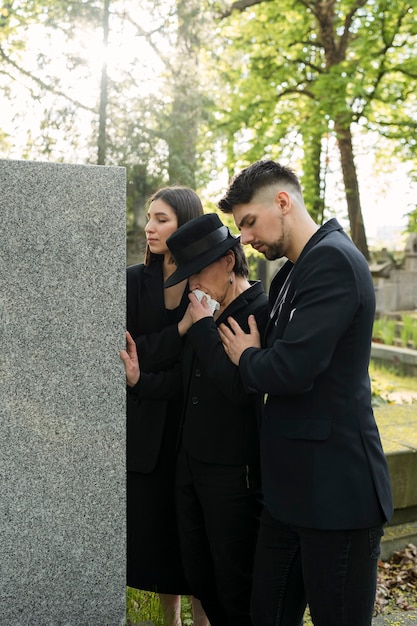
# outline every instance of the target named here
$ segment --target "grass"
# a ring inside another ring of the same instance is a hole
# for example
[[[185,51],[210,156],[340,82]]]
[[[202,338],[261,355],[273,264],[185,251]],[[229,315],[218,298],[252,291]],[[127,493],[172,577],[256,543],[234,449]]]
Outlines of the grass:
[[[162,614],[157,594],[149,592],[133,589],[127,586],[126,597],[126,626],[134,626],[139,622],[144,622],[149,621],[158,626],[166,626]],[[193,623],[189,598],[182,596],[182,622],[183,626],[192,626]],[[312,622],[307,609],[304,621],[304,626],[313,626]]]
[[[154,593],[135,589],[127,587],[126,592],[126,626],[133,626],[139,622],[149,621],[158,626],[165,626],[165,624],[159,600],[158,595]],[[190,599],[186,596],[181,597],[182,612],[182,622],[183,626],[192,626],[193,622]]]
[[[163,619],[158,597],[157,595],[152,593],[127,587],[126,594],[126,620],[127,626],[141,621],[150,620],[154,622],[158,626],[163,626]]]

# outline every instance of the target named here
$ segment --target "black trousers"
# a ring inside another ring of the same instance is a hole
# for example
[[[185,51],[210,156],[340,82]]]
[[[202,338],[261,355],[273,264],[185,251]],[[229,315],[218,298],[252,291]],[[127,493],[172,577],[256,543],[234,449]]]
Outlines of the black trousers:
[[[253,622],[255,626],[297,626],[301,623],[307,602],[314,626],[371,626],[377,579],[377,565],[380,552],[380,540],[383,533],[382,527],[350,530],[321,530],[288,526],[276,520],[265,510],[262,515],[255,561],[252,606]]]
[[[250,615],[250,601],[254,553],[258,531],[261,503],[259,467],[208,464],[192,459],[183,448],[178,457],[176,481],[176,501],[180,543],[185,573],[192,594],[199,598],[212,626],[252,626]]]

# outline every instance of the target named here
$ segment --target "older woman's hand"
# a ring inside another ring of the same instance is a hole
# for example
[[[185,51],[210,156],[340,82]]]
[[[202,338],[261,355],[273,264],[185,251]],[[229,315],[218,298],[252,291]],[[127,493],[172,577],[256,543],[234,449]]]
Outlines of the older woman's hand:
[[[212,317],[213,315],[209,306],[206,299],[203,297],[201,303],[198,299],[192,292],[189,295],[190,302],[184,315],[180,322],[178,324],[178,331],[181,337],[186,334],[186,333],[193,324],[204,317]]]
[[[120,358],[124,362],[126,375],[126,382],[129,387],[134,387],[140,379],[140,369],[136,346],[135,342],[128,331],[126,331],[126,349],[119,352]]]
[[[188,297],[190,301],[189,310],[192,318],[192,322],[194,323],[205,317],[214,317],[207,299],[204,295],[200,301],[194,293],[191,292]]]

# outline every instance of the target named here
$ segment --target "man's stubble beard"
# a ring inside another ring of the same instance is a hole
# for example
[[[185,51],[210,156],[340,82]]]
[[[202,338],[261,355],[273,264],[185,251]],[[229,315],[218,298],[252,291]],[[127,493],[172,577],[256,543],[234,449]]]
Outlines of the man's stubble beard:
[[[285,256],[285,251],[284,240],[283,236],[270,245],[264,244],[267,246],[265,252],[264,250],[264,255],[266,259],[271,261],[274,260],[279,259]]]
[[[266,247],[264,254],[265,258],[270,261],[282,258],[282,257],[286,256],[287,247],[288,233],[284,223],[284,219],[282,218],[279,220],[281,229],[281,234],[279,238],[274,241],[270,244],[264,243]]]

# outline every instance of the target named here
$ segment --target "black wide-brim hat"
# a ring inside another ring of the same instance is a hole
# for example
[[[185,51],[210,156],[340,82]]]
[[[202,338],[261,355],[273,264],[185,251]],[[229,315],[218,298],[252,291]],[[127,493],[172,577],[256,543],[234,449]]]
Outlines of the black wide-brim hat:
[[[197,273],[221,257],[230,249],[240,242],[240,236],[234,236],[222,222],[216,213],[202,215],[192,219],[181,226],[167,239],[166,243],[175,261],[177,268],[164,284],[165,288],[172,286]]]

